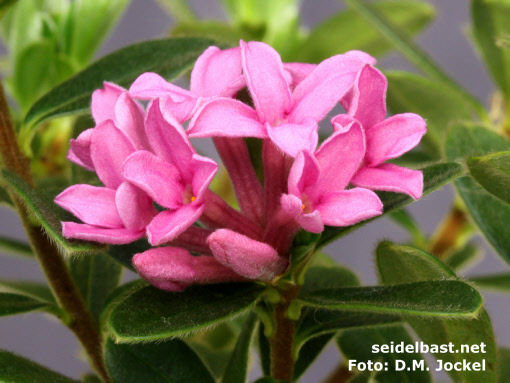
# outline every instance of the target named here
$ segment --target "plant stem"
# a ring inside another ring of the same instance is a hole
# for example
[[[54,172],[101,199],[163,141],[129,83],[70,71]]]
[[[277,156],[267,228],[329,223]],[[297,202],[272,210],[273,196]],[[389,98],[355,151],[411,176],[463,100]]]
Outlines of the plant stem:
[[[69,272],[66,264],[57,247],[44,232],[41,227],[32,223],[22,200],[13,192],[8,190],[10,196],[18,212],[30,243],[60,307],[64,309],[70,316],[70,322],[66,323],[81,343],[89,358],[92,366],[104,382],[111,382],[102,354],[102,338],[99,329],[78,290]],[[28,184],[34,185],[30,171],[30,160],[24,156],[20,149],[10,115],[3,86],[0,82],[0,152],[5,167],[19,176]]]
[[[441,260],[445,260],[449,251],[455,247],[457,240],[463,229],[465,224],[468,222],[466,214],[463,210],[458,207],[454,206],[447,217],[443,221],[438,231],[434,236],[430,246],[431,253]]]
[[[274,306],[275,328],[273,336],[270,340],[271,368],[271,376],[276,379],[292,381],[294,372],[293,342],[296,329],[296,322],[288,318],[287,313],[289,307],[292,301],[298,297],[300,286],[293,285],[287,290],[282,293],[282,301]]]

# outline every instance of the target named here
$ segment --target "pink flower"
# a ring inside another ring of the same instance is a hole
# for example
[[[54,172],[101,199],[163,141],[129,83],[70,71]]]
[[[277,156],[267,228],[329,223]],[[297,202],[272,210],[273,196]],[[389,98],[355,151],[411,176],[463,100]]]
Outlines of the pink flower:
[[[396,158],[415,147],[426,132],[426,124],[422,117],[411,113],[397,114],[385,120],[386,110],[385,100],[387,85],[387,80],[381,72],[367,64],[359,74],[351,92],[342,102],[349,114],[336,116],[332,121],[335,131],[340,132],[356,120],[363,126],[366,135],[367,147],[363,164],[351,181],[353,185],[376,190],[381,190],[405,193],[416,199],[421,198],[423,187],[423,172],[401,167],[385,162],[390,159]]]
[[[361,188],[346,189],[352,177],[357,170],[365,154],[365,142],[363,132],[358,123],[352,123],[346,132],[336,133],[326,140],[313,155],[307,151],[301,151],[296,158],[290,172],[288,183],[288,194],[283,194],[281,198],[282,209],[299,223],[304,229],[314,233],[321,233],[324,229],[324,225],[339,226],[347,226],[381,214],[383,206],[376,194],[369,190]]]

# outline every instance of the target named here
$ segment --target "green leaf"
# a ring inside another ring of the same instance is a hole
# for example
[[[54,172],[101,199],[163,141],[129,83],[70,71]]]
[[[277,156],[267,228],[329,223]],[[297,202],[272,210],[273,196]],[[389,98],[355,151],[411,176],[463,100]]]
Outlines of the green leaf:
[[[271,375],[271,368],[270,363],[271,365],[270,354],[270,345],[268,339],[264,333],[264,324],[261,322],[259,326],[258,337],[258,353],[259,355],[261,368],[264,375],[269,376]]]
[[[195,13],[186,0],[158,0],[159,5],[177,22],[192,22],[197,18]]]
[[[485,289],[498,291],[507,293],[510,292],[510,274],[494,274],[496,275],[478,276],[468,278],[475,283],[479,287]]]
[[[89,308],[94,318],[98,321],[109,295],[117,286],[120,280],[122,269],[121,265],[103,253],[98,254],[93,254],[76,256],[69,259],[70,272],[85,302]]]
[[[350,270],[339,265],[333,266],[313,266],[305,273],[305,283],[302,288],[300,294],[304,295],[305,294],[318,290],[338,287],[357,286],[360,284],[357,276]]]
[[[25,136],[29,135],[37,124],[49,119],[59,116],[87,112],[89,108],[91,95],[94,90],[103,86],[103,81],[107,80],[118,84],[127,88],[143,72],[155,72],[169,80],[177,77],[192,67],[199,55],[208,47],[215,44],[212,40],[193,38],[170,38],[139,43],[121,49],[102,58],[67,81],[53,89],[34,104],[27,114],[24,123],[23,132]]]
[[[95,375],[92,374],[88,374],[81,378],[81,383],[102,383],[101,379],[99,378]]]
[[[11,6],[15,4],[18,0],[1,0],[0,3],[0,18],[2,18],[5,13]]]
[[[415,74],[397,71],[390,71],[385,73],[388,79],[387,103],[388,107],[393,114],[412,112],[421,115],[427,122],[427,133],[423,138],[421,144],[430,155],[437,158],[441,156],[441,149],[447,129],[452,123],[460,121],[470,121],[472,117],[469,106],[464,99],[441,82],[436,80],[431,80]]]
[[[476,290],[468,284],[454,280],[445,280],[441,281],[417,282],[388,286],[373,286],[320,290],[298,298],[304,305],[334,310],[366,312],[423,316],[460,317],[458,316],[475,317],[482,305],[482,298]],[[445,290],[449,292],[445,297]]]
[[[33,188],[16,175],[8,170],[4,169],[2,175],[4,179],[18,196],[22,199],[30,212],[33,213],[50,237],[69,254],[84,252],[96,251],[103,246],[83,241],[73,240],[68,240],[63,237],[61,230],[61,222],[76,219],[53,203],[48,196]]]
[[[22,255],[22,256],[34,258],[34,255],[31,248],[27,243],[10,238],[0,236],[0,251],[13,254]]]
[[[14,206],[6,190],[3,186],[4,185],[0,185],[0,206],[3,205],[7,207],[14,207]]]
[[[391,50],[392,46],[374,27],[366,22],[365,18],[352,10],[347,10],[336,14],[321,23],[313,29],[308,37],[301,46],[298,54],[297,61],[310,62],[319,62],[334,55],[355,49],[364,51],[374,56],[379,56]],[[411,36],[417,34],[427,26],[433,19],[436,11],[432,5],[419,1],[393,1],[380,1],[374,4],[374,8],[407,34]]]
[[[474,157],[469,159],[467,163],[472,177],[488,191],[497,197],[510,204],[510,152],[501,152],[482,157]]]
[[[256,313],[251,313],[245,322],[245,323],[242,331],[238,338],[237,343],[221,380],[222,383],[239,383],[246,382],[248,377],[251,347],[254,337],[257,332],[257,327],[258,319]]]
[[[453,270],[456,271],[464,270],[468,268],[478,262],[481,257],[481,252],[479,247],[475,245],[468,243],[462,248],[452,253],[448,257],[446,261],[447,266]]]
[[[508,69],[510,66],[510,52],[498,45],[498,40],[510,34],[510,26],[508,22],[510,15],[510,4],[504,0],[472,0],[471,4],[471,8],[473,28],[473,34],[479,51],[497,85],[508,99],[510,95],[510,74]]]
[[[343,331],[337,338],[337,343],[343,354],[350,360],[354,360],[358,362],[365,362],[370,361],[377,362],[381,362],[388,368],[380,372],[375,372],[375,381],[382,383],[406,382],[421,383],[432,382],[429,372],[424,368],[415,370],[411,368],[398,371],[395,370],[396,359],[402,361],[408,366],[413,366],[413,363],[422,363],[427,366],[422,356],[419,352],[387,353],[373,353],[373,345],[391,345],[410,345],[414,346],[414,341],[408,333],[404,326],[400,324],[348,330]]]
[[[183,22],[176,25],[172,32],[172,36],[177,37],[185,37],[206,38],[225,43],[234,46],[238,45],[241,38],[246,41],[257,40],[261,40],[261,35],[250,31],[244,30],[236,26],[229,25],[219,21],[209,20],[196,22]]]
[[[34,298],[37,300],[51,303],[56,304],[55,299],[49,287],[45,284],[34,282],[21,281],[11,280],[0,280],[0,291],[23,294],[22,295]]]
[[[423,196],[441,187],[450,182],[464,173],[462,166],[455,163],[443,163],[432,165],[422,169],[424,178],[424,183]],[[380,192],[378,194],[384,205],[383,215],[414,202],[412,198],[404,194],[393,193],[389,192]],[[323,232],[317,244],[317,249],[327,244],[348,233],[356,228],[382,216],[378,216],[370,220],[364,221],[354,225],[346,227],[335,227],[327,226]]]
[[[77,383],[77,382],[37,364],[29,360],[3,350],[0,350],[0,382],[27,383]]]
[[[431,318],[423,319],[410,317],[406,319],[425,344],[446,344],[450,342],[459,348],[463,345],[486,344],[486,353],[482,356],[487,362],[487,368],[485,372],[451,370],[449,373],[454,381],[477,382],[495,382],[494,370],[496,354],[493,333],[489,317],[482,307],[477,318],[470,319],[466,318]],[[395,245],[389,242],[383,242],[377,247],[376,258],[380,276],[385,284],[396,284],[407,283],[417,281],[428,281],[432,280],[443,281],[450,278],[455,278],[454,273],[435,257],[421,250],[412,247]],[[446,362],[456,363],[465,360],[469,362],[481,362],[480,354],[472,353],[462,353],[439,353],[434,355]]]
[[[488,241],[506,262],[510,263],[510,237],[507,230],[507,224],[510,219],[510,205],[497,198],[483,188],[471,176],[466,176],[455,181],[455,185],[466,206],[477,225]],[[447,137],[446,148],[447,155],[449,160],[464,159],[475,156],[481,156],[500,151],[510,150],[510,141],[496,133],[483,127],[458,125],[451,129]]]
[[[151,286],[141,289],[124,300],[114,308],[108,322],[109,328],[118,341],[142,341],[167,338],[194,331],[213,325],[242,313],[254,304],[264,289],[261,285],[246,283],[229,283],[214,285],[189,287],[185,291],[174,293],[162,291]]]
[[[11,293],[0,292],[0,316],[6,316],[18,314],[38,310],[43,310],[50,309],[51,305],[47,302],[42,301],[28,296],[19,294]]]
[[[254,383],[291,383],[288,381],[284,380],[276,379],[269,377],[264,377],[255,381]]]
[[[421,230],[417,223],[411,215],[405,208],[400,210],[394,211],[389,214],[389,217],[411,235],[412,241],[415,244],[419,246],[421,245],[425,245],[427,240],[424,234]]]
[[[510,350],[506,348],[500,348],[498,351],[498,378],[497,383],[507,383],[510,379]]]
[[[334,335],[334,333],[326,333],[326,334],[311,338],[300,348],[299,355],[295,363],[293,379],[296,381],[301,377],[317,358],[327,345]]]
[[[113,290],[108,296],[104,305],[103,310],[100,317],[100,327],[107,329],[107,322],[111,313],[116,305],[117,305],[124,299],[131,295],[135,292],[149,285],[144,279],[136,279],[120,286]]]
[[[116,344],[108,338],[105,349],[105,355],[108,368],[115,383],[136,382],[165,383],[183,383],[194,382],[215,383],[214,379],[198,357],[183,341],[176,339],[156,343],[136,344]]]
[[[121,245],[111,245],[108,250],[108,254],[112,257],[118,262],[132,271],[136,272],[132,263],[132,259],[135,254],[144,252],[152,247],[145,238],[136,241],[129,244]]]

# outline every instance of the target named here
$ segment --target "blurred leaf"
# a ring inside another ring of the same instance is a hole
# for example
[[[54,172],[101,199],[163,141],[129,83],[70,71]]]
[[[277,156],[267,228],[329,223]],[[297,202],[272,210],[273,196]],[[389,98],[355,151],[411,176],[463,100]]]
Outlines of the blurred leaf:
[[[1,205],[9,207],[13,208],[13,204],[7,192],[3,186],[4,185],[0,185],[0,207]]]
[[[36,102],[27,113],[22,131],[25,136],[29,135],[37,124],[57,116],[86,112],[89,108],[91,95],[94,90],[102,87],[105,79],[121,86],[129,86],[142,72],[155,72],[170,80],[177,77],[192,67],[199,55],[209,46],[215,44],[211,40],[192,38],[170,38],[139,43],[121,49],[102,58],[81,72],[52,90]]]
[[[172,36],[179,37],[191,37],[212,39],[216,41],[226,43],[233,46],[237,46],[240,39],[247,41],[256,40],[261,40],[261,34],[255,34],[249,31],[244,30],[235,26],[229,25],[219,21],[209,20],[204,21],[196,22],[180,22],[172,31]]]
[[[510,350],[506,348],[499,348],[498,353],[498,378],[497,383],[508,383],[510,380]]]
[[[468,278],[475,283],[479,287],[485,289],[509,293],[510,291],[510,274],[494,274],[496,275],[478,276],[473,276]]]
[[[508,235],[507,224],[510,220],[510,205],[497,198],[483,188],[471,176],[465,176],[455,181],[455,185],[466,206],[474,220],[486,238],[506,262],[510,263],[510,236]],[[496,133],[483,127],[458,125],[451,129],[447,137],[446,148],[448,159],[452,161],[477,156],[481,156],[500,151],[510,150],[510,141]]]
[[[255,381],[254,383],[291,383],[291,382],[284,380],[276,379],[269,377],[264,377]]]
[[[99,322],[99,318],[109,295],[119,284],[122,270],[122,266],[104,253],[94,254],[76,256],[69,259],[69,265],[71,274],[84,300],[91,312],[94,318]]]
[[[414,219],[406,209],[402,209],[400,210],[394,211],[389,214],[389,217],[411,235],[412,241],[415,244],[419,246],[426,244],[426,238],[417,223]]]
[[[334,55],[355,49],[364,51],[374,56],[379,56],[390,51],[393,46],[362,16],[353,10],[347,10],[336,14],[324,21],[314,28],[299,50],[297,61],[317,63]],[[391,0],[389,1],[380,1],[374,4],[374,8],[383,15],[400,29],[410,36],[417,34],[427,26],[433,19],[435,15],[435,10],[433,6],[421,1],[413,1]]]
[[[252,342],[257,330],[258,316],[254,313],[250,313],[245,323],[242,331],[238,338],[237,344],[231,355],[231,357],[221,380],[222,383],[241,383],[247,381],[249,370],[251,347]]]
[[[7,10],[19,0],[1,0],[0,3],[0,19],[1,19]]]
[[[474,264],[480,259],[481,255],[480,248],[475,245],[468,243],[464,247],[460,249],[455,251],[449,255],[446,261],[447,266],[453,270],[457,272],[457,271],[464,270]]]
[[[3,350],[0,350],[0,381],[4,382],[27,383],[77,383],[77,381],[68,378],[35,363],[29,360]]]
[[[510,204],[510,152],[501,152],[482,157],[473,157],[468,160],[468,166],[472,177],[488,191],[492,194],[504,201]]]
[[[97,375],[88,374],[81,378],[81,383],[102,383],[101,379],[96,376]]]
[[[482,356],[487,362],[487,368],[486,372],[468,371],[457,371],[453,370],[448,372],[454,381],[477,382],[495,382],[494,368],[496,355],[493,332],[489,317],[482,307],[477,318],[429,318],[423,319],[414,317],[406,319],[425,344],[445,344],[452,342],[458,349],[462,345],[479,345],[484,342],[487,346],[487,352]],[[384,283],[396,286],[402,286],[399,284],[419,281],[443,281],[447,279],[455,278],[455,274],[434,256],[413,247],[396,245],[389,242],[381,242],[376,251],[376,259],[380,275]],[[456,363],[465,360],[469,362],[480,362],[480,355],[473,353],[439,353],[434,355],[446,362]]]
[[[11,238],[4,237],[0,236],[0,251],[13,254],[22,255],[22,256],[34,258],[34,255],[30,246],[30,245],[24,242]]]
[[[421,144],[428,153],[438,158],[442,156],[442,147],[447,129],[452,123],[460,121],[470,121],[472,117],[469,106],[464,99],[441,82],[410,73],[397,71],[390,71],[385,73],[388,79],[387,105],[393,114],[413,112],[423,117],[427,122],[427,133],[423,138]]]
[[[191,22],[196,20],[196,16],[193,10],[187,2],[187,0],[158,0],[158,4],[177,22]]]
[[[271,375],[271,368],[270,363],[271,365],[270,354],[270,345],[268,339],[264,333],[264,324],[261,322],[259,326],[258,337],[258,352],[260,360],[260,364],[264,375],[269,376]]]
[[[73,0],[69,12],[68,28],[67,31],[69,35],[67,41],[68,45],[65,48],[65,52],[78,63],[81,68],[89,63],[96,51],[99,47],[119,18],[128,4],[130,0]]]
[[[456,163],[443,163],[432,165],[422,169],[424,177],[424,181],[423,196],[441,187],[450,182],[464,173],[462,166]],[[389,192],[379,192],[378,194],[384,206],[383,215],[392,211],[396,210],[415,201],[410,197],[404,194],[393,193]],[[327,226],[323,232],[319,240],[316,248],[318,249],[323,246],[348,233],[354,229],[364,224],[382,216],[382,215],[372,219],[364,221],[354,225],[346,227],[335,227]]]
[[[6,316],[18,314],[37,310],[41,310],[50,309],[51,305],[47,302],[43,301],[24,295],[19,294],[11,293],[0,292],[0,316]]]
[[[213,325],[242,313],[255,303],[264,288],[256,284],[244,283],[229,283],[225,284],[189,287],[185,291],[175,293],[159,290],[152,286],[146,287],[129,296],[114,308],[108,322],[110,330],[118,341],[144,341],[162,339],[198,330]]]
[[[111,375],[115,383],[138,382],[163,383],[184,383],[193,382],[214,383],[214,380],[197,355],[183,341],[178,339],[168,340],[164,342],[140,344],[117,344],[109,338],[106,343],[105,352],[106,362]]]
[[[0,280],[0,291],[11,293],[18,293],[35,299],[40,301],[44,301],[49,303],[56,304],[55,299],[50,289],[47,285],[42,283],[22,281],[12,280]]]
[[[395,314],[425,316],[455,317],[464,316],[474,318],[482,306],[482,299],[478,292],[468,284],[454,280],[444,280],[440,281],[417,282],[388,286],[372,286],[320,290],[298,298],[304,305],[332,310],[366,312],[377,314]],[[443,294],[448,290],[448,295]]]
[[[471,0],[471,10],[473,29],[473,35],[478,49],[497,85],[506,97],[510,98],[510,75],[507,71],[510,66],[510,52],[497,45],[498,40],[504,36],[510,34],[510,24],[507,22],[510,17],[510,2],[503,0]]]
[[[376,345],[380,346],[393,344],[398,345],[410,345],[414,346],[414,341],[402,324],[395,325],[389,325],[365,328],[346,330],[342,332],[337,338],[337,343],[343,354],[350,360],[356,360],[356,362],[365,362],[369,361],[378,362],[382,362],[387,368],[375,373],[375,380],[380,383],[411,382],[415,383],[426,382],[432,382],[429,371],[425,369],[424,370],[411,368],[398,371],[395,370],[395,360],[403,361],[408,366],[413,366],[413,363],[422,363],[426,366],[423,356],[418,352],[392,353],[373,353],[372,346]]]
[[[15,174],[5,169],[1,173],[4,179],[18,196],[23,200],[28,209],[38,220],[44,228],[48,235],[70,254],[78,252],[83,252],[96,251],[103,246],[89,242],[73,240],[68,240],[64,238],[61,232],[61,221],[75,220],[68,213],[54,204],[48,196],[33,188],[27,184]]]

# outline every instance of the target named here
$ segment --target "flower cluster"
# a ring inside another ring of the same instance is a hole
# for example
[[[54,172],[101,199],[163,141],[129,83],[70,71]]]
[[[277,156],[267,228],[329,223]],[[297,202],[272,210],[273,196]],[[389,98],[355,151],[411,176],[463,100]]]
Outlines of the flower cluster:
[[[224,50],[211,46],[198,59],[192,72],[189,91],[167,82],[155,73],[144,73],[126,90],[110,83],[93,93],[91,110],[96,125],[71,141],[68,159],[97,174],[104,186],[74,185],[56,197],[55,202],[78,217],[83,223],[63,222],[63,232],[66,237],[115,244],[129,243],[145,236],[154,248],[133,257],[133,263],[140,275],[159,288],[176,292],[194,284],[247,280],[270,281],[286,271],[289,261],[289,251],[294,235],[302,228],[314,233],[323,231],[325,225],[346,226],[382,214],[382,203],[372,190],[395,191],[420,199],[422,191],[422,173],[384,162],[399,156],[417,145],[426,130],[424,120],[415,114],[400,114],[386,119],[385,98],[387,82],[382,73],[373,67],[375,60],[364,52],[354,51],[332,57],[318,64],[283,63],[274,48],[259,42],[241,42],[240,47]],[[240,208],[234,209],[208,188],[219,166],[211,159],[198,155],[188,139],[211,136],[231,180]],[[333,134],[318,147],[318,124],[340,102],[347,112],[332,118]],[[262,140],[263,183],[258,180],[245,137],[253,137]],[[138,100],[149,101],[146,109]]]

